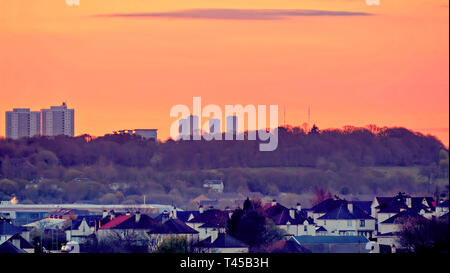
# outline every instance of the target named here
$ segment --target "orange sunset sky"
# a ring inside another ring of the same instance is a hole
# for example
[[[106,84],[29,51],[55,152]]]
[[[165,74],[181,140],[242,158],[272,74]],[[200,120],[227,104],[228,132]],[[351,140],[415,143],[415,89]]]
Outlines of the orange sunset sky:
[[[321,128],[337,128],[347,125],[364,126],[372,123],[381,126],[400,126],[436,136],[448,147],[449,140],[449,0],[380,0],[380,6],[368,6],[365,0],[91,0],[80,0],[80,6],[68,6],[65,0],[0,0],[0,136],[5,134],[5,111],[20,107],[38,110],[66,101],[71,108],[75,108],[75,133],[98,136],[120,129],[157,128],[160,139],[165,140],[169,135],[170,126],[174,119],[169,116],[170,107],[177,104],[192,106],[192,96],[202,96],[202,104],[279,104],[279,124],[283,124],[283,109],[285,105],[287,124],[300,125],[307,120],[307,107],[311,105],[311,120]]]

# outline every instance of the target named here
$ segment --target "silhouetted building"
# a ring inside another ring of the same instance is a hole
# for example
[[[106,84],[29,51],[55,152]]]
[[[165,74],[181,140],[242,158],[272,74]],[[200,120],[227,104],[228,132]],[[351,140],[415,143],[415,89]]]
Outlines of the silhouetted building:
[[[41,109],[42,117],[42,135],[47,136],[56,136],[61,135],[74,136],[74,109],[68,109],[66,104],[64,101],[61,106],[53,106],[49,109]]]
[[[18,139],[24,137],[31,137],[35,136],[40,135],[40,112],[32,112],[27,108],[16,108],[11,111],[7,111],[6,114],[5,131],[6,129],[6,138],[14,139]]]

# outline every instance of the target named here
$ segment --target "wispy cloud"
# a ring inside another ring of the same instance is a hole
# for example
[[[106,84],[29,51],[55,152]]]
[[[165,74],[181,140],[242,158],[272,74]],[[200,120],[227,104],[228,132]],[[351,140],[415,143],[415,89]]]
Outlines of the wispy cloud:
[[[289,17],[314,16],[367,16],[373,14],[361,12],[339,11],[315,10],[293,9],[224,9],[189,9],[191,10],[186,10],[163,12],[137,13],[122,13],[97,15],[103,17],[160,17],[174,18],[197,19],[209,19],[232,20],[278,20],[285,19]]]

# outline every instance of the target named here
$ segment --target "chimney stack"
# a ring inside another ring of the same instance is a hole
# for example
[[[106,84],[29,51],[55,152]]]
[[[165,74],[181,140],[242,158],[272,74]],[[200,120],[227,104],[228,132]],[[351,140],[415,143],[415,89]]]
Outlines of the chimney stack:
[[[103,218],[107,217],[108,213],[106,209],[104,211],[103,209],[102,218]]]
[[[411,208],[412,206],[412,201],[411,197],[407,197],[406,200],[406,204],[408,208]]]
[[[289,210],[289,214],[290,218],[295,219],[295,217],[296,209],[292,208]]]
[[[297,212],[300,212],[302,208],[300,203],[297,203],[296,208],[297,208]]]
[[[199,208],[199,213],[202,214],[204,210],[202,205],[200,205]]]
[[[141,218],[141,214],[140,211],[137,211],[135,215],[136,224],[137,223],[139,222]]]
[[[177,209],[175,205],[172,212],[172,217],[173,219],[177,219]]]
[[[350,202],[348,202],[347,205],[349,212],[353,214],[353,204]]]
[[[276,206],[277,203],[275,199],[273,199],[272,202],[272,206]]]

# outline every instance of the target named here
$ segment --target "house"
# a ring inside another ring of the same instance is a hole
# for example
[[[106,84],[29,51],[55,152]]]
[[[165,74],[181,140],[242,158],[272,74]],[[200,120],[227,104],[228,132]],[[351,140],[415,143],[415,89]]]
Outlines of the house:
[[[377,223],[380,223],[395,215],[399,213],[403,210],[411,210],[423,216],[428,219],[430,219],[435,215],[436,205],[432,197],[412,197],[404,193],[399,193],[393,197],[375,197],[371,204],[371,208],[372,212],[371,216],[377,220]]]
[[[226,229],[227,222],[232,213],[216,209],[211,209],[203,211],[203,208],[200,208],[198,215],[185,223],[199,232],[199,239],[202,240],[210,236],[211,236],[213,241],[215,240],[220,233],[224,233]]]
[[[303,247],[309,250],[313,253],[367,253],[371,252],[372,246],[370,242],[366,237],[361,235],[351,236],[352,235],[346,236],[318,236],[304,235],[302,236],[294,236],[292,239],[294,240]]]
[[[208,253],[248,253],[249,246],[237,239],[228,234],[224,233],[219,233],[217,237],[214,239],[210,236],[199,242],[196,246],[201,252]]]
[[[382,245],[391,247],[395,247],[397,249],[401,249],[401,244],[399,240],[399,233],[402,228],[402,224],[404,221],[415,220],[420,221],[427,220],[426,218],[415,211],[411,210],[404,209],[400,212],[378,224],[378,233],[376,237],[378,245]]]
[[[185,224],[184,222],[178,219],[168,219],[164,220],[163,224],[157,228],[152,229],[151,231],[147,232],[149,238],[153,243],[154,245],[158,245],[166,238],[175,236],[178,237],[182,237],[186,238],[188,242],[198,243],[199,241],[198,231]]]
[[[312,218],[307,216],[306,212],[302,210],[301,205],[298,203],[296,208],[289,209],[276,202],[276,199],[272,203],[268,203],[263,206],[265,214],[269,218],[280,228],[284,230],[289,234],[294,236],[305,235],[315,235],[316,231],[316,227]]]
[[[374,235],[376,228],[376,219],[370,216],[369,201],[349,201],[335,197],[336,198],[329,198],[307,210],[307,215],[313,219],[317,226],[323,227],[324,228],[319,230],[321,235],[325,234],[330,235],[363,235],[369,238]]]
[[[72,220],[70,228],[67,228],[65,232],[67,241],[73,241],[79,243],[84,243],[90,235],[94,234],[99,226],[101,225],[101,221],[104,217],[101,215],[87,215],[83,216],[78,216],[76,219]]]
[[[174,208],[170,213],[166,210],[162,212],[162,213],[155,217],[155,220],[162,222],[166,219],[178,219],[182,221],[182,222],[186,222],[198,216],[199,215],[199,211],[181,211]]]
[[[207,188],[215,192],[222,193],[224,188],[224,185],[222,180],[205,180],[202,187]]]
[[[319,217],[318,217],[316,221],[318,225],[323,227],[327,230],[329,235],[362,235],[370,238],[374,235],[375,231],[375,219],[361,209],[353,203],[343,200],[338,206],[332,209],[326,213]]]

